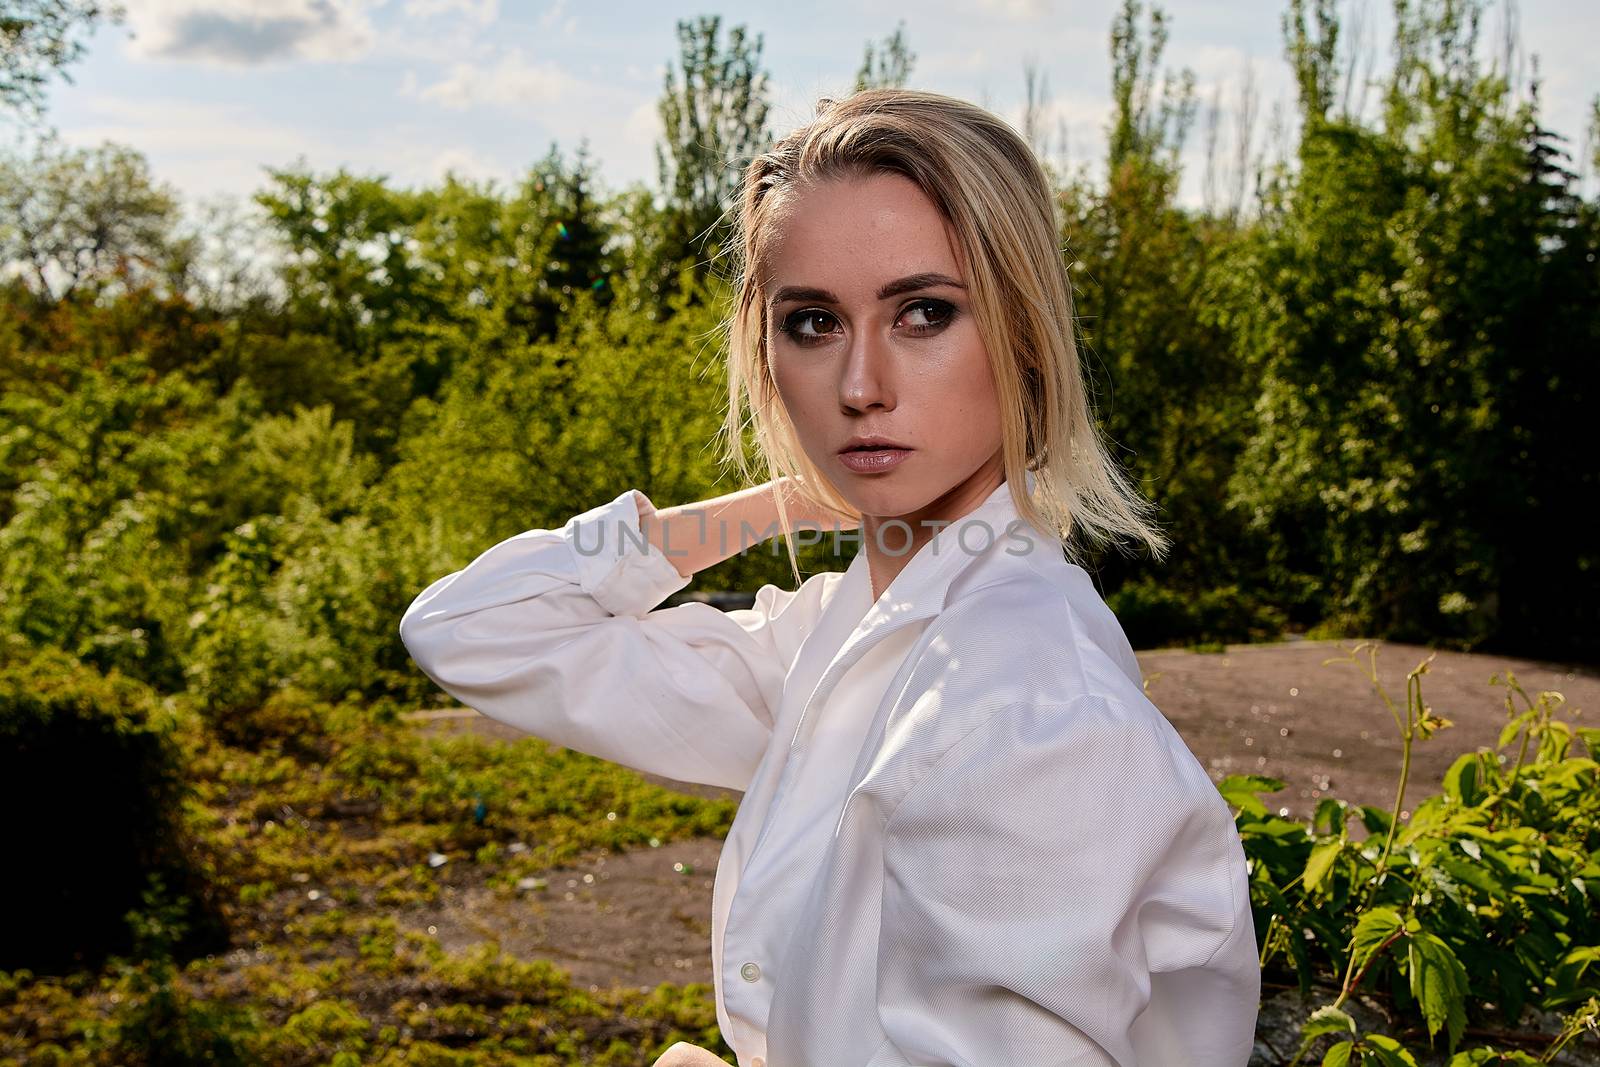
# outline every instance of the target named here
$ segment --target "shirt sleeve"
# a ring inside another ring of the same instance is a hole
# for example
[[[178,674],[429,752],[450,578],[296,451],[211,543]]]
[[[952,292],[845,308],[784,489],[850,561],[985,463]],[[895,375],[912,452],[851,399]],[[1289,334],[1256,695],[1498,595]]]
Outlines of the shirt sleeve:
[[[418,594],[399,622],[400,637],[418,667],[445,692],[482,713],[563,746],[630,767],[680,780],[742,790],[748,785],[771,737],[775,710],[788,669],[811,618],[820,573],[793,591],[763,586],[752,608],[727,611],[696,601],[652,612],[669,594],[689,584],[670,559],[640,533],[640,501],[631,490],[552,529],[532,529],[488,548],[463,569],[438,579]]]
[[[1246,861],[1226,802],[1155,706],[1096,695],[1061,704],[1008,706],[988,718],[942,756],[896,808],[886,824],[879,952],[878,1012],[887,1040],[870,1067],[1024,1063],[1047,1067],[1246,1067],[1259,1004],[1259,970],[1249,906]]]

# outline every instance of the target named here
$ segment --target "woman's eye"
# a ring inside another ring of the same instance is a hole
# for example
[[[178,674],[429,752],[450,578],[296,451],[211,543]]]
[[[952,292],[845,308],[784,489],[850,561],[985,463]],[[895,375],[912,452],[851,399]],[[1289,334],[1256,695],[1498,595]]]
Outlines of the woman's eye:
[[[913,325],[913,329],[919,332],[931,332],[945,326],[954,317],[955,307],[943,301],[929,299],[916,302],[907,308],[907,313],[921,312],[925,321],[921,324]],[[927,321],[929,311],[934,315],[932,321]]]
[[[783,321],[779,329],[801,344],[812,344],[822,335],[815,332],[806,332],[801,329],[802,324],[812,320],[820,319],[831,320],[832,316],[815,308],[796,312]]]
[[[911,321],[907,327],[913,335],[922,336],[940,331],[952,321],[957,313],[955,307],[947,302],[934,299],[923,299],[908,305],[900,317],[919,321]],[[804,325],[821,319],[824,323],[834,321],[832,315],[819,309],[804,309],[793,313],[779,324],[778,329],[802,346],[818,344],[828,333],[803,329]]]

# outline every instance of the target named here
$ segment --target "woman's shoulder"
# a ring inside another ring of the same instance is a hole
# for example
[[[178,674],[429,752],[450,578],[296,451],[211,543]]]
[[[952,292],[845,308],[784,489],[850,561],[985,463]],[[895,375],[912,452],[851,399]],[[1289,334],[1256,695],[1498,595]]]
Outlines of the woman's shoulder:
[[[1081,583],[1066,564],[1042,574],[1030,567],[1010,567],[986,580],[955,588],[914,652],[891,715],[902,737],[921,750],[922,761],[932,761],[998,716],[1041,725],[1052,721],[1066,728],[1052,735],[1054,744],[1073,745],[1075,734],[1115,719],[1157,742],[1158,748],[1187,751],[1175,730],[1145,694],[1137,660],[1121,628],[1084,574]]]
[[[1013,563],[989,568],[986,578],[978,567],[967,577],[979,579],[953,585],[945,604],[931,625],[933,640],[924,643],[922,654],[931,669],[939,669],[951,676],[941,681],[973,687],[968,696],[979,699],[985,690],[992,695],[985,704],[1025,699],[1062,704],[1093,693],[1122,697],[1142,693],[1142,671],[1122,627],[1082,569],[1063,561],[1041,565]],[[945,655],[952,648],[960,650],[957,656]]]

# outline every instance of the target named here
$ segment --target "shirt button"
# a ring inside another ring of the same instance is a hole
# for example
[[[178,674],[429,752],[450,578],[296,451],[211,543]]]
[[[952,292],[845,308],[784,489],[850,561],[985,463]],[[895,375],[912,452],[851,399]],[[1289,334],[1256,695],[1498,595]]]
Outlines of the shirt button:
[[[748,982],[755,982],[759,980],[761,973],[759,966],[753,962],[745,962],[740,969],[741,976]],[[759,1064],[754,1067],[760,1067]]]

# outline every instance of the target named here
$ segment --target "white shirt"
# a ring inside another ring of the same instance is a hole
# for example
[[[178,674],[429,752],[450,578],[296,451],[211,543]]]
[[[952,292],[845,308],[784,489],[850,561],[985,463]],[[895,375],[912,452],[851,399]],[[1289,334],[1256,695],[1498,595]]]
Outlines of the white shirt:
[[[1053,538],[1022,522],[1004,483],[973,512],[935,533],[873,603],[864,550],[841,572],[816,573],[793,590],[763,585],[752,608],[726,612],[699,601],[651,611],[689,581],[641,533],[633,489],[568,520],[560,530],[534,529],[507,539],[422,591],[401,619],[400,635],[420,669],[462,703],[555,743],[647,772],[745,792],[720,856],[713,897],[712,956],[718,1024],[742,1067],[907,1067],[914,1065],[1102,1067],[1246,1067],[1252,1047],[1261,983],[1244,853],[1227,803],[1162,713],[1144,696],[1140,668],[1121,628],[1083,569],[1067,562]]]

